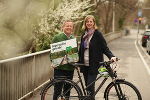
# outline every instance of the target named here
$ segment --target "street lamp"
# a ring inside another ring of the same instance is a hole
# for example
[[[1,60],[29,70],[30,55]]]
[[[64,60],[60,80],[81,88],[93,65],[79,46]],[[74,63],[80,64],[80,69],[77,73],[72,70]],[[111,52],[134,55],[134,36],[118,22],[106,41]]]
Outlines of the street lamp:
[[[114,34],[115,30],[115,2],[113,2],[113,16],[112,27],[112,31]]]
[[[140,0],[138,1],[138,23],[137,30],[138,28],[137,37],[137,43],[138,41],[138,36],[139,32],[140,22],[142,20],[139,20],[142,16],[142,8],[141,10],[142,4]]]

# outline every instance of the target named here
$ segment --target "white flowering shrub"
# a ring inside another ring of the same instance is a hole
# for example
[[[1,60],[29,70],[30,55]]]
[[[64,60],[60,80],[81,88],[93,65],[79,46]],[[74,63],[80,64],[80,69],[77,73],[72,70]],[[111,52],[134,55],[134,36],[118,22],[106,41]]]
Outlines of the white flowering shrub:
[[[44,11],[39,15],[41,15],[41,19],[38,26],[36,26],[34,31],[36,39],[36,48],[39,52],[39,50],[44,50],[49,48],[50,41],[54,35],[58,33],[61,29],[61,26],[64,21],[69,19],[75,21],[77,23],[83,20],[84,17],[92,12],[91,8],[93,5],[94,4],[90,4],[90,0],[83,0],[81,3],[81,0],[64,0],[64,1],[60,3],[56,9],[52,10],[51,7],[48,11]]]

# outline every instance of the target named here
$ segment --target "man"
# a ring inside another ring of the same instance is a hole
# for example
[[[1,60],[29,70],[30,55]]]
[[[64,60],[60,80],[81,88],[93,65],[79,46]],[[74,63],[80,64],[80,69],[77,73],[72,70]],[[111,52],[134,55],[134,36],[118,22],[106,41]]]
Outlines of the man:
[[[64,22],[62,26],[62,30],[63,32],[56,35],[54,37],[52,41],[52,43],[55,43],[71,39],[75,38],[74,37],[72,34],[74,26],[74,23],[70,20],[68,20]],[[56,67],[54,70],[54,78],[55,78],[59,77],[64,76],[68,79],[72,80],[73,79],[74,69],[73,67],[67,64],[63,65],[61,65]],[[62,84],[57,84],[56,86],[55,84],[54,91],[53,100],[57,100],[57,99],[60,94],[62,90],[64,91],[68,89],[70,86],[71,85],[65,85],[63,88]],[[69,92],[65,95],[69,96],[70,94],[70,92]]]

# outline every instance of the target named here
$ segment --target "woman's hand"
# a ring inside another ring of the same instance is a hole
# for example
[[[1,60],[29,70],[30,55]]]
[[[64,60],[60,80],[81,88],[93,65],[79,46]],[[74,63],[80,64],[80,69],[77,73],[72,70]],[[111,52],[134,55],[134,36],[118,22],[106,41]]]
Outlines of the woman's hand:
[[[116,57],[112,57],[110,60],[114,62],[118,61],[118,58]]]

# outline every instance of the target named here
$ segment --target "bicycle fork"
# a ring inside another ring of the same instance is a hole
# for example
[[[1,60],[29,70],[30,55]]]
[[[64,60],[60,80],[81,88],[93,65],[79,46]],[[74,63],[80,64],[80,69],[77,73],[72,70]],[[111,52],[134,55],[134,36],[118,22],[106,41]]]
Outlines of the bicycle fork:
[[[126,100],[125,96],[123,95],[122,90],[120,84],[114,83],[114,85],[117,95],[119,99],[120,100]]]

